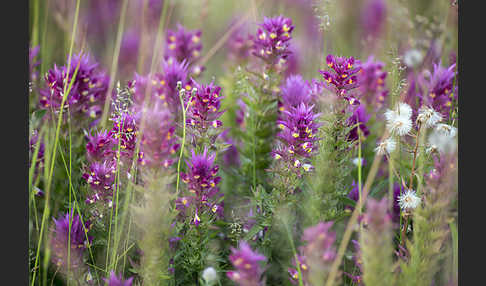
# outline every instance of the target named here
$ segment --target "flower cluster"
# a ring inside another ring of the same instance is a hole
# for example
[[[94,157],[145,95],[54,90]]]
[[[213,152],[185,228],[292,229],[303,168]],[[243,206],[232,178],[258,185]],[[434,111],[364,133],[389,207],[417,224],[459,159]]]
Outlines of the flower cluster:
[[[328,272],[331,265],[336,256],[336,252],[333,245],[336,238],[336,233],[330,230],[334,222],[321,222],[316,225],[306,228],[303,234],[302,239],[306,244],[299,249],[301,254],[298,257],[302,278],[304,285],[311,285],[308,278],[311,271],[321,273],[319,276]],[[299,281],[298,271],[294,268],[289,268],[289,272],[291,280],[294,283]],[[294,259],[294,266],[296,262]]]
[[[36,47],[29,48],[29,68],[30,80],[31,82],[35,82],[37,79],[38,73],[35,69],[40,63],[40,61],[36,61],[35,59],[37,56],[39,52],[40,48],[39,46],[34,46]]]
[[[246,61],[250,55],[254,40],[252,35],[246,34],[248,35],[243,35],[243,29],[240,28],[235,30],[231,35],[228,40],[226,46],[228,50],[228,60],[239,63]]]
[[[109,279],[103,279],[108,285],[109,286],[132,286],[133,277],[128,278],[130,279],[125,280],[123,279],[121,273],[120,275],[116,275],[113,270],[110,272],[110,276]]]
[[[178,114],[181,108],[178,89],[177,88],[179,81],[188,92],[193,88],[187,78],[188,74],[188,64],[184,61],[180,62],[174,61],[163,61],[161,65],[162,69],[162,73],[156,73],[152,75],[143,76],[136,74],[133,80],[128,83],[130,90],[133,95],[134,103],[137,109],[141,109],[145,102],[146,92],[149,92],[147,99],[152,102],[162,102],[164,106],[169,108],[173,113]]]
[[[383,70],[384,66],[384,63],[380,61],[375,61],[373,56],[370,56],[366,62],[361,65],[362,70],[357,76],[360,92],[368,105],[375,106],[377,109],[383,106],[388,95],[388,91],[385,85],[385,80],[387,76],[387,72]]]
[[[321,124],[316,120],[320,115],[313,112],[314,105],[309,106],[302,102],[297,108],[293,107],[283,112],[284,118],[276,122],[281,130],[277,136],[282,142],[273,153],[274,159],[285,161],[290,169],[298,169],[302,168],[306,171],[310,171],[312,166],[302,161],[305,159],[311,157],[318,147],[315,143],[320,140],[316,135]]]
[[[286,60],[290,53],[289,48],[289,41],[291,38],[291,34],[294,28],[292,24],[292,20],[279,15],[278,17],[270,18],[265,17],[263,22],[258,29],[253,42],[253,55],[254,55],[262,59],[268,64],[273,65]]]
[[[244,241],[240,241],[238,249],[231,248],[232,253],[229,257],[232,264],[236,269],[236,271],[231,271],[227,272],[227,276],[236,283],[241,286],[258,286],[262,285],[261,278],[263,271],[259,263],[261,261],[265,261],[266,257],[258,253],[253,251],[248,244]]]
[[[64,103],[64,107],[69,109],[72,114],[89,116],[91,118],[96,118],[101,114],[108,87],[108,77],[97,69],[98,64],[91,61],[89,55],[72,55],[70,67],[64,66],[58,68],[55,64],[53,69],[50,69],[45,77],[47,87],[40,90],[40,107],[44,109],[53,109],[56,111],[60,108],[63,98],[64,90],[71,81],[73,81],[72,87]],[[76,71],[76,78],[73,77]]]
[[[223,194],[219,194],[219,189],[216,185],[220,182],[221,177],[217,176],[219,170],[219,166],[214,164],[215,154],[209,154],[206,148],[202,154],[196,154],[192,149],[192,156],[190,162],[186,162],[188,169],[187,173],[181,173],[181,178],[183,182],[187,184],[188,189],[191,195],[176,199],[176,209],[181,211],[182,213],[192,204],[195,208],[195,212],[192,221],[197,227],[201,221],[199,214],[211,212],[221,217],[223,216],[223,203],[221,201]]]
[[[454,78],[456,74],[455,69],[456,65],[454,64],[447,68],[443,68],[439,62],[438,64],[434,64],[434,71],[426,85],[428,89],[428,99],[433,108],[441,113],[447,120],[450,116],[450,111],[452,106],[453,100],[457,100],[457,82],[454,88],[453,84]]]
[[[211,128],[209,127],[217,128],[222,126],[222,122],[218,118],[225,112],[220,110],[222,97],[220,96],[221,87],[215,86],[212,81],[209,85],[200,84],[194,81],[193,80],[193,85],[196,90],[195,95],[190,98],[187,103],[189,105],[186,123],[189,127],[204,130]]]
[[[83,177],[91,187],[94,193],[86,199],[86,203],[90,204],[94,203],[99,200],[109,202],[109,198],[111,198],[113,193],[115,178],[116,169],[114,162],[110,161],[104,161],[102,162],[93,162],[90,166],[88,171],[82,175]]]
[[[361,62],[358,60],[356,60],[352,57],[348,58],[344,57],[339,57],[329,54],[326,58],[326,62],[330,70],[328,71],[321,70],[319,71],[323,77],[325,86],[327,88],[336,94],[344,98],[350,102],[350,104],[355,104],[359,103],[355,97],[347,94],[348,91],[357,88],[359,85],[357,73],[361,71]]]
[[[297,108],[301,103],[308,104],[311,102],[312,98],[311,88],[309,83],[305,81],[300,75],[290,75],[286,80],[281,89],[282,100],[279,104],[279,111],[289,110],[291,106],[292,107]]]
[[[386,198],[382,198],[380,201],[372,199],[369,199],[367,203],[366,212],[363,217],[364,223],[369,226],[370,229],[377,232],[382,231],[388,229],[391,223],[391,216],[388,212],[388,203]]]
[[[173,121],[173,117],[169,110],[160,106],[159,104],[156,104],[146,112],[145,116],[151,119],[146,121],[146,124],[141,141],[139,156],[139,161],[142,166],[158,167],[162,166],[166,168],[173,164],[174,160],[170,157],[179,149],[178,139],[175,135],[176,126]],[[137,125],[141,124],[142,113],[137,116]]]
[[[386,12],[387,8],[386,5],[386,1],[382,0],[370,0],[366,1],[365,5],[362,10],[361,17],[361,25],[363,29],[363,33],[365,37],[370,37],[372,40],[379,36],[383,28],[383,25],[386,19]]]
[[[86,140],[88,141],[86,145],[86,156],[89,162],[101,161],[105,158],[109,157],[113,155],[113,150],[112,152],[113,146],[112,138],[106,130],[96,132],[92,135],[90,134],[86,136]]]
[[[72,269],[79,268],[83,262],[83,253],[89,243],[91,243],[92,238],[87,236],[84,230],[88,231],[91,223],[87,222],[83,225],[79,216],[67,213],[56,220],[54,218],[55,226],[52,232],[53,236],[51,240],[52,258],[53,262],[59,267],[66,268],[69,264]],[[70,261],[67,261],[68,257],[68,248],[70,249],[69,252]]]
[[[357,106],[359,107],[354,108],[352,115],[348,118],[346,122],[348,126],[355,126],[355,127],[351,129],[348,135],[348,140],[352,141],[356,141],[359,137],[358,132],[358,128],[359,128],[361,135],[362,138],[366,138],[369,134],[370,133],[366,124],[371,116],[366,113],[366,108],[362,105]]]
[[[173,60],[180,62],[186,61],[189,65],[193,65],[200,57],[201,51],[202,50],[201,37],[202,33],[201,30],[186,30],[182,25],[178,24],[177,26],[177,30],[168,30],[167,33],[165,54],[165,58],[170,64]],[[197,76],[203,71],[204,67],[197,66],[193,66],[191,70],[191,74]]]

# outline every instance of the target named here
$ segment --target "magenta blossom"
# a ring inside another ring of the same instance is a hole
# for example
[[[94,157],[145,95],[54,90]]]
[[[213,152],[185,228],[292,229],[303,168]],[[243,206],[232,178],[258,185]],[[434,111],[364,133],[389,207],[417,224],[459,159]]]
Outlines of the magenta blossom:
[[[359,107],[354,108],[352,115],[348,118],[346,122],[348,126],[355,126],[354,128],[350,130],[349,134],[347,139],[350,141],[354,141],[358,140],[359,136],[358,135],[358,127],[362,135],[361,136],[362,140],[368,136],[370,132],[369,131],[367,126],[366,125],[370,117],[371,116],[366,113],[366,108],[362,105],[357,106]],[[355,125],[359,124],[359,127]]]
[[[55,226],[52,232],[51,246],[52,252],[52,259],[55,264],[60,267],[67,268],[68,264],[67,257],[68,259],[68,246],[70,250],[69,255],[70,259],[69,263],[71,269],[78,269],[83,263],[83,253],[89,243],[91,243],[92,238],[87,236],[85,233],[85,227],[88,232],[91,223],[87,222],[83,225],[79,216],[67,213],[63,216],[61,216],[56,220],[54,218]]]
[[[86,154],[88,161],[92,162],[95,161],[100,161],[107,157],[112,156],[112,150],[113,146],[112,139],[109,135],[106,130],[97,132],[93,135],[90,134],[86,136],[88,142],[86,145]]]
[[[310,157],[314,154],[318,147],[315,143],[321,139],[317,137],[318,128],[323,124],[317,122],[317,118],[321,115],[312,112],[313,106],[308,106],[302,102],[297,108],[292,107],[288,110],[283,111],[284,118],[276,122],[281,130],[277,135],[281,142],[281,144],[272,152],[275,159],[278,160],[283,160],[289,168],[297,170],[302,168],[306,171],[310,171],[313,167],[309,164],[305,163],[305,159]]]
[[[209,85],[200,84],[193,80],[193,86],[197,89],[196,94],[186,103],[189,105],[186,123],[188,126],[202,130],[206,130],[210,128],[217,128],[222,126],[222,122],[218,119],[225,111],[220,111],[222,95],[220,95],[221,87],[215,86],[212,81]]]
[[[387,76],[387,72],[383,70],[384,68],[384,63],[380,61],[375,61],[373,56],[370,56],[366,62],[361,65],[362,72],[358,72],[358,79],[361,96],[366,102],[369,106],[374,106],[378,109],[383,106],[388,95],[388,91],[385,85],[385,81]]]
[[[132,286],[133,277],[128,278],[130,279],[125,280],[123,279],[121,274],[118,276],[117,274],[116,276],[113,270],[110,273],[110,275],[109,279],[104,278],[103,280],[107,283],[108,283],[108,286]]]
[[[433,108],[441,113],[447,120],[450,116],[450,112],[453,100],[457,100],[457,80],[455,86],[453,86],[454,77],[456,76],[455,67],[456,67],[455,63],[447,68],[443,68],[440,62],[434,65],[434,70],[431,76],[429,81],[426,83],[428,91],[428,95],[427,99],[429,103],[431,103]]]
[[[328,89],[347,100],[352,104],[359,104],[359,101],[355,97],[347,93],[351,90],[357,88],[359,84],[357,76],[361,69],[361,62],[353,58],[339,57],[329,54],[326,58],[327,64],[330,69],[327,71],[321,70],[319,71],[323,77],[325,86]]]
[[[189,198],[180,198],[176,203],[176,207],[183,211],[191,204],[195,207],[195,213],[192,221],[197,227],[201,221],[200,216],[203,213],[213,213],[222,218],[223,212],[223,205],[221,201],[223,194],[219,194],[219,189],[217,186],[221,179],[217,174],[219,170],[219,166],[214,164],[215,154],[208,155],[207,149],[204,149],[203,154],[196,154],[192,149],[192,156],[190,161],[186,161],[188,169],[187,173],[181,173],[181,178],[183,182],[187,184],[190,194]]]
[[[98,63],[92,62],[88,55],[83,55],[79,54],[72,57],[68,75],[68,68],[65,66],[58,68],[55,64],[53,69],[49,70],[45,78],[47,87],[40,90],[40,104],[41,108],[57,111],[60,108],[64,92],[66,81],[69,83],[73,77],[76,69],[78,69],[70,91],[63,106],[70,109],[71,114],[82,115],[93,118],[98,118],[101,114],[101,106],[104,102],[108,86],[108,77],[102,72],[98,70]]]
[[[240,241],[238,249],[231,248],[232,253],[229,258],[233,266],[237,270],[227,272],[227,276],[236,283],[241,286],[258,286],[262,285],[261,280],[261,276],[263,271],[259,263],[261,261],[265,261],[266,257],[258,253],[253,251],[248,244],[244,241]]]
[[[168,30],[167,33],[165,55],[166,60],[175,60],[179,62],[185,61],[190,64],[192,64],[199,59],[202,50],[201,37],[202,33],[201,30],[186,30],[182,25],[178,24],[177,26],[177,30]]]
[[[281,89],[281,97],[282,95],[281,105],[279,109],[280,111],[289,110],[290,106],[291,107],[297,108],[301,103],[308,104],[311,102],[312,98],[311,93],[311,89],[309,83],[303,79],[301,75],[290,75],[286,80]]]
[[[258,29],[256,37],[254,37],[253,54],[254,55],[264,60],[268,64],[273,65],[278,64],[281,60],[285,61],[290,53],[289,48],[289,41],[291,38],[291,34],[294,28],[292,24],[292,20],[279,15],[278,17],[270,18],[265,17],[263,22]]]

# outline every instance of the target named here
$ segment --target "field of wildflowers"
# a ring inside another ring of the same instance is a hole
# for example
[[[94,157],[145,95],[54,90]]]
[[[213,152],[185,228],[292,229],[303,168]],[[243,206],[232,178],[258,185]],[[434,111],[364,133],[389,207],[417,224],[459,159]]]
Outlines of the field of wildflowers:
[[[458,180],[457,176],[458,92],[458,2],[449,0],[82,0],[29,0],[29,265],[30,285],[103,285],[114,286],[159,285],[322,286],[343,285],[390,286],[458,286]]]

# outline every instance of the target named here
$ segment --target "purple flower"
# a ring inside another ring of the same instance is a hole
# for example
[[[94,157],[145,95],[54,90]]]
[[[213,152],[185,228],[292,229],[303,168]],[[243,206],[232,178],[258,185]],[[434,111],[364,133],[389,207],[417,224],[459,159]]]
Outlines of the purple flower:
[[[306,104],[306,105],[310,103],[312,99],[311,94],[311,89],[309,83],[303,80],[302,76],[298,75],[290,75],[286,80],[281,89],[282,102],[281,104],[280,111],[283,111],[292,107],[296,108],[302,103]]]
[[[32,157],[34,154],[39,138],[38,132],[35,129],[29,141],[30,149],[29,148],[30,152],[29,155],[31,156],[30,159],[34,159]],[[41,141],[38,148],[37,159],[35,164],[36,168],[44,165],[44,158],[45,146],[43,141]]]
[[[112,137],[114,147],[117,151],[119,144],[121,149],[120,155],[127,157],[131,159],[136,146],[136,137],[137,129],[136,120],[135,116],[127,112],[125,112],[113,119],[113,128],[109,132],[109,136]]]
[[[450,110],[452,105],[452,101],[457,99],[457,81],[453,91],[453,81],[456,74],[455,69],[456,66],[455,63],[447,68],[443,68],[440,62],[434,65],[434,71],[429,80],[426,84],[428,91],[428,95],[427,100],[431,103],[433,108],[438,111],[447,119],[449,118],[450,114]]]
[[[86,145],[86,154],[88,161],[92,162],[95,161],[100,161],[109,156],[112,155],[112,149],[113,145],[112,143],[112,139],[109,135],[105,129],[104,131],[100,131],[93,135],[90,134],[86,136],[88,142]]]
[[[363,270],[361,258],[361,250],[359,242],[355,240],[350,240],[353,244],[355,251],[353,255],[353,260],[355,264],[358,268],[359,269],[359,273],[355,275],[345,272],[344,273],[344,274],[352,279],[353,283],[354,283],[360,286],[363,285],[362,280],[363,280],[362,276]]]
[[[278,63],[282,60],[286,60],[290,53],[289,48],[289,41],[291,38],[291,34],[294,28],[292,24],[292,20],[281,16],[270,18],[265,17],[263,23],[259,24],[260,28],[258,28],[256,37],[254,37],[253,54],[254,55],[264,60],[267,64],[274,65]]]
[[[190,64],[194,63],[198,59],[199,59],[202,48],[201,39],[202,30],[186,30],[182,25],[178,24],[176,31],[172,30],[167,30],[167,36],[165,54],[165,58],[170,61],[170,59],[175,60],[179,62],[185,61]]]
[[[358,73],[358,80],[359,84],[360,92],[368,105],[376,106],[376,110],[377,109],[383,106],[386,98],[388,94],[388,91],[385,86],[385,81],[387,74],[387,72],[383,70],[384,66],[384,63],[380,61],[375,61],[373,56],[370,56],[366,62],[361,65],[362,72]]]
[[[83,177],[91,187],[94,192],[95,193],[87,198],[86,203],[91,204],[99,200],[105,201],[112,197],[116,172],[115,165],[113,161],[106,161],[102,162],[93,162],[90,166],[86,173],[83,174]]]
[[[236,268],[235,271],[231,271],[227,272],[227,277],[241,286],[257,286],[262,285],[260,279],[263,272],[259,264],[260,261],[265,261],[266,257],[258,253],[253,251],[248,244],[244,241],[240,241],[238,249],[230,248],[232,253],[229,258],[234,268]]]
[[[72,216],[74,215],[68,213],[54,220],[55,226],[52,232],[51,247],[53,255],[52,256],[53,262],[58,266],[63,268],[68,266],[68,244],[70,249],[69,258],[70,256],[70,268],[77,269],[83,264],[83,254],[87,244],[91,242],[91,237],[86,238],[84,228],[88,231],[91,224],[87,221],[83,227],[83,225],[78,215]],[[71,227],[69,227],[71,222]]]
[[[224,164],[227,166],[233,166],[237,167],[240,166],[240,161],[238,149],[236,148],[234,140],[229,136],[229,130],[231,129],[227,129],[221,133],[220,136],[223,141],[227,144],[231,144],[230,145],[226,150],[224,150],[222,155]]]
[[[348,91],[357,88],[359,84],[357,76],[361,69],[361,62],[358,60],[356,60],[352,57],[348,58],[344,57],[337,57],[331,54],[326,57],[327,64],[330,69],[329,71],[319,70],[324,79],[324,83],[325,87],[333,92],[338,95],[348,100],[351,104],[355,104],[357,98],[350,96],[352,95],[347,95]]]
[[[230,36],[226,44],[228,51],[228,61],[233,62],[241,63],[247,60],[251,52],[253,44],[253,36],[249,34],[244,34],[244,30],[246,33],[246,27],[240,26],[241,27],[236,29]],[[236,21],[233,21],[232,26],[236,24]]]
[[[301,239],[305,242],[305,245],[301,246],[299,250],[301,255],[298,255],[298,259],[303,277],[302,278],[304,285],[310,285],[308,279],[309,274],[312,276],[316,274],[321,275],[325,275],[325,273],[329,271],[331,265],[336,256],[336,252],[333,245],[336,238],[336,233],[330,230],[333,224],[332,220],[331,222],[321,222],[314,226],[309,227],[305,229]],[[292,284],[295,284],[299,279],[298,273],[295,259],[293,262],[295,268],[289,268],[289,272]],[[310,274],[310,270],[315,274]]]
[[[123,279],[121,273],[119,276],[115,275],[114,271],[113,270],[110,272],[110,276],[109,279],[103,279],[107,284],[108,282],[108,286],[132,286],[133,277],[128,278],[130,279],[125,280]]]
[[[215,154],[209,155],[205,147],[203,154],[196,154],[192,149],[192,156],[190,161],[186,163],[189,171],[186,173],[181,172],[181,178],[183,182],[187,184],[189,191],[192,195],[178,199],[175,206],[184,211],[192,203],[196,209],[193,221],[197,226],[200,222],[200,214],[207,211],[216,214],[221,218],[223,214],[223,204],[219,202],[223,194],[219,194],[219,189],[217,186],[221,179],[217,174],[219,170],[219,166],[214,164]]]
[[[388,211],[388,204],[386,198],[382,198],[380,201],[370,198],[367,203],[366,213],[365,213],[363,218],[366,224],[370,226],[374,231],[378,231],[388,229],[391,222],[391,217]]]
[[[120,69],[124,70],[126,74],[133,72],[135,69],[138,58],[139,49],[140,43],[140,35],[139,31],[134,28],[130,28],[125,31],[123,37],[120,48],[119,63]]]
[[[37,44],[37,46],[29,48],[29,68],[30,80],[33,82],[37,80],[38,72],[34,70],[40,63],[40,61],[35,61],[35,59],[39,52],[40,48]]]
[[[44,109],[53,109],[57,111],[61,105],[66,79],[69,84],[74,75],[75,70],[79,66],[78,70],[71,89],[64,104],[65,108],[69,107],[71,113],[74,114],[84,115],[92,118],[96,118],[100,115],[101,111],[100,105],[103,105],[107,90],[109,78],[102,72],[97,69],[98,64],[91,61],[88,55],[84,55],[79,54],[73,56],[71,60],[71,65],[69,69],[69,75],[67,75],[68,69],[65,65],[59,68],[55,64],[53,69],[49,70],[47,75],[45,76],[46,88],[40,90],[40,107]]]
[[[347,196],[350,199],[356,202],[360,201],[359,200],[359,187],[357,183],[353,180],[351,187],[351,189]],[[354,210],[354,207],[346,205],[345,208],[347,210]]]
[[[309,267],[306,261],[306,257],[303,255],[297,255],[299,264],[300,270],[302,274],[302,280],[304,283],[304,285],[308,285],[307,282],[308,278]],[[291,281],[293,285],[298,285],[299,281],[299,275],[297,267],[297,262],[295,258],[292,259],[293,268],[291,267],[288,268],[288,272],[290,276],[290,281]]]
[[[400,221],[400,210],[401,210],[400,206],[398,202],[398,198],[405,190],[401,184],[395,182],[394,184],[393,191],[393,207],[391,217],[393,223],[399,223]]]
[[[220,97],[221,87],[213,85],[213,81],[208,85],[200,84],[193,80],[193,85],[197,90],[196,94],[187,103],[189,105],[186,124],[191,127],[203,130],[206,130],[212,127],[215,128],[222,126],[222,122],[218,118],[225,112],[219,110],[221,105],[221,99],[224,97]]]
[[[366,108],[362,105],[357,106],[359,107],[354,108],[353,114],[348,118],[346,122],[348,126],[354,126],[359,123],[359,128],[361,132],[361,135],[363,139],[367,137],[370,133],[366,125],[366,124],[371,116],[366,113]],[[350,141],[355,141],[359,139],[358,132],[358,127],[354,127],[354,128],[350,130],[349,134],[347,139]]]
[[[290,163],[293,167],[298,168],[302,167],[308,172],[311,165],[300,162],[299,157],[302,157],[300,159],[310,158],[317,149],[318,145],[314,143],[320,140],[316,135],[321,124],[316,120],[320,115],[312,112],[313,106],[309,106],[303,103],[301,103],[297,108],[291,107],[283,112],[284,118],[277,121],[278,125],[281,130],[277,135],[282,142],[279,147],[279,148],[273,151],[274,158],[278,160],[282,159],[286,162]]]
[[[238,109],[235,111],[236,117],[235,119],[238,126],[240,126],[240,128],[245,129],[245,121],[244,121],[246,110],[247,112],[247,106],[241,98],[240,97],[237,101]]]
[[[173,120],[173,114],[168,109],[161,107],[156,103],[153,107],[146,111],[145,117],[150,119],[146,121],[146,124],[141,141],[139,157],[139,161],[142,166],[146,165],[152,167],[161,166],[168,168],[175,160],[171,157],[179,148],[178,139],[175,135],[176,126]],[[141,124],[141,113],[137,118],[137,124]]]
[[[365,5],[362,10],[361,17],[361,24],[363,29],[363,33],[365,37],[377,38],[380,34],[382,30],[384,23],[386,19],[386,4],[384,0],[370,0],[365,3]]]
[[[158,90],[158,97],[162,100],[166,102],[171,110],[178,113],[181,109],[181,106],[179,97],[179,93],[177,89],[177,83],[180,81],[182,85],[186,90],[186,92],[190,92],[192,88],[192,84],[188,78],[188,64],[184,61],[180,62],[174,61],[170,62],[164,61],[162,64],[163,73],[159,76],[159,82],[161,86]]]

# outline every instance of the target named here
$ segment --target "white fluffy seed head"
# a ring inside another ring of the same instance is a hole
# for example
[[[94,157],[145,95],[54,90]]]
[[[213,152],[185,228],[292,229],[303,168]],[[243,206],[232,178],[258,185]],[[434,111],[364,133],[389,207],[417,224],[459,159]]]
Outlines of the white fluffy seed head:
[[[412,108],[408,104],[400,102],[394,110],[388,110],[384,113],[387,123],[387,127],[389,131],[393,134],[400,136],[406,135],[411,131],[412,127],[412,123],[411,119],[412,113]]]
[[[436,129],[436,130],[444,135],[449,137],[452,138],[456,136],[457,132],[457,128],[450,125],[444,124],[437,124]]]
[[[388,153],[389,154],[393,152],[396,148],[396,141],[391,138],[387,138],[387,139],[380,143],[378,145],[375,149],[375,153],[376,152],[380,155],[384,155]]]
[[[209,267],[205,269],[202,274],[202,278],[208,283],[212,283],[216,281],[218,277],[217,278],[217,273],[215,269],[213,267]]]
[[[456,151],[457,147],[456,134],[457,136],[457,130],[455,127],[445,124],[437,124],[436,128],[432,131],[428,139],[428,143],[441,153],[450,154]]]
[[[408,189],[410,190],[407,190],[402,194],[398,197],[398,201],[399,205],[402,210],[412,210],[416,208],[420,203],[421,202],[421,198],[417,196],[415,191]]]
[[[417,117],[417,123],[419,123],[428,128],[434,127],[437,124],[442,120],[442,115],[438,112],[433,109],[433,108],[425,106],[423,106],[419,109],[419,113]]]

